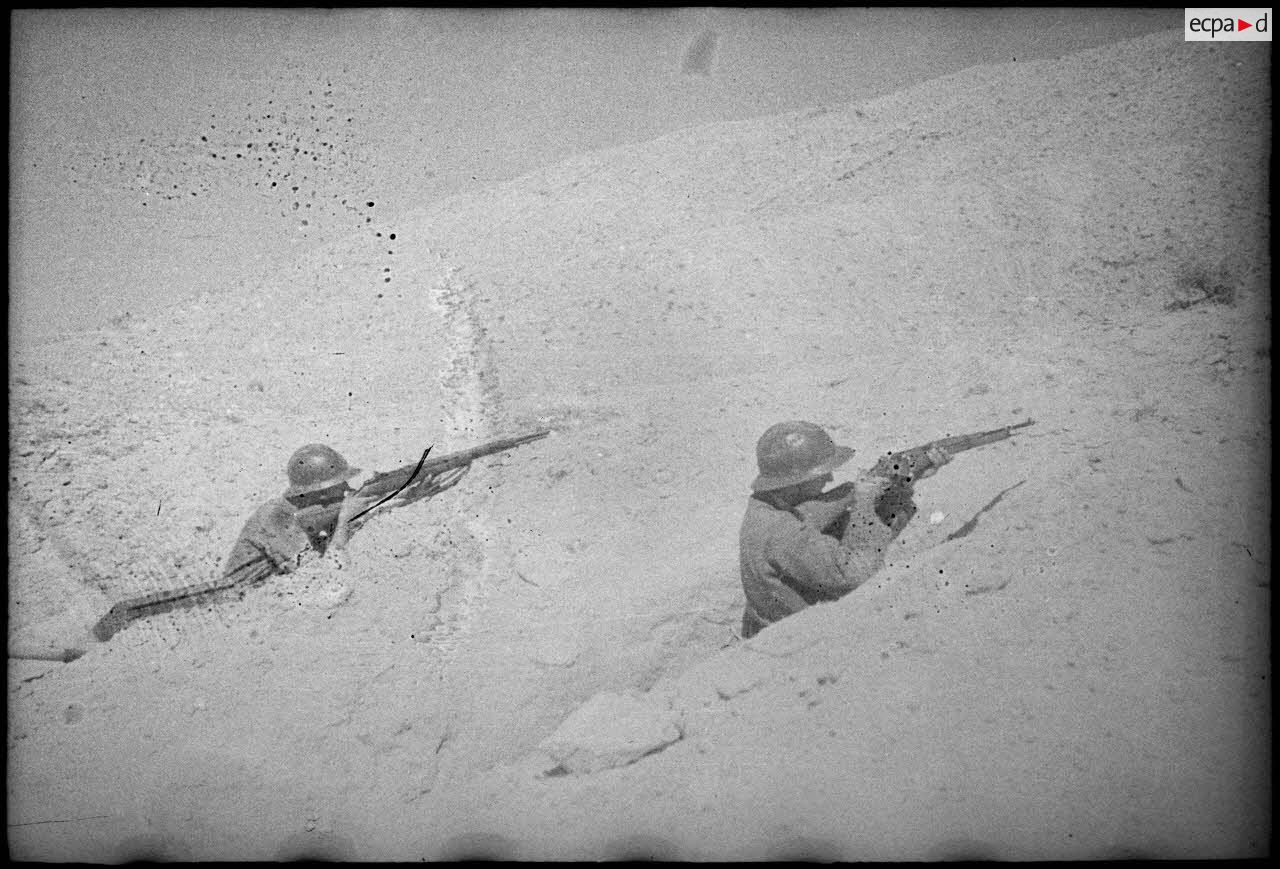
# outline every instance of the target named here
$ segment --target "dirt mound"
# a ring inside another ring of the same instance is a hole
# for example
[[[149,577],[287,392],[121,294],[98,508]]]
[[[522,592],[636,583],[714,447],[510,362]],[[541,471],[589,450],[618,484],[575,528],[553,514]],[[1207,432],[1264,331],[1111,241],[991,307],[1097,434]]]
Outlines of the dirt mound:
[[[49,569],[110,599],[210,572],[295,445],[327,439],[364,468],[408,463],[431,441],[442,451],[549,424],[554,436],[482,465],[446,496],[371,524],[347,551],[228,605],[139,624],[70,665],[10,664],[11,851],[40,859],[96,859],[125,847],[228,860],[306,851],[408,860],[439,855],[926,858],[1256,855],[1266,849],[1269,556],[1269,355],[1269,54],[1253,46],[1184,43],[1172,32],[1048,62],[977,68],[872,102],[689,130],[645,144],[589,154],[492,190],[401,217],[395,290],[372,289],[380,260],[350,245],[315,249],[268,280],[65,343],[15,371],[11,466],[11,619],[32,635],[62,616],[44,590]],[[779,418],[813,419],[867,457],[932,438],[1023,419],[1038,423],[1013,441],[963,456],[920,488],[920,512],[876,581],[838,604],[810,609],[742,644],[735,544],[756,436]],[[596,695],[622,695],[663,726],[636,758],[623,731],[586,740],[611,762],[556,765],[577,748],[548,738]]]

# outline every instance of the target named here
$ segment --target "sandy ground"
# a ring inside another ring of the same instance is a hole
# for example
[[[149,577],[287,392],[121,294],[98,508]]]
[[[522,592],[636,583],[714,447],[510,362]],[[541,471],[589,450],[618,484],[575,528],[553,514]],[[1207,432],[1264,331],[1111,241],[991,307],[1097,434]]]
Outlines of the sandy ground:
[[[862,100],[982,63],[1049,57],[1181,25],[1175,9],[1064,10],[843,9],[796,11],[711,8],[650,10],[533,9],[521,10],[44,10],[15,14],[11,38],[10,203],[11,336],[19,348],[103,324],[116,316],[254,281],[318,244],[363,238],[370,256],[384,251],[376,233],[410,210],[455,194],[477,192],[580,153],[654,138],[684,127]]]
[[[11,372],[10,645],[76,637],[116,598],[211,576],[249,510],[279,490],[279,467],[297,444],[325,439],[367,468],[549,425],[552,437],[480,465],[449,494],[374,522],[347,549],[226,605],[170,614],[133,626],[71,664],[9,661],[9,848],[13,858],[46,860],[671,856],[690,859],[1191,856],[1262,856],[1270,845],[1270,262],[1269,258],[1270,56],[1267,46],[1188,44],[1171,31],[1054,60],[977,67],[871,100],[679,131],[653,141],[580,155],[492,188],[383,214],[355,198],[329,210],[335,222],[375,217],[340,242],[298,243],[286,264],[257,260],[258,276],[174,306],[154,306],[19,356]],[[758,433],[780,418],[813,419],[867,458],[945,434],[995,427],[1029,416],[1038,424],[1012,441],[964,455],[919,488],[920,511],[880,575],[857,593],[740,641],[736,535]]]

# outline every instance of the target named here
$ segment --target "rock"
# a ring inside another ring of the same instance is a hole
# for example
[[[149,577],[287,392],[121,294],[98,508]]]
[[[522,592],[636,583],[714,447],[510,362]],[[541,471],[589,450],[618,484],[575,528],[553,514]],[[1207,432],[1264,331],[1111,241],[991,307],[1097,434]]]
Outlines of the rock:
[[[624,766],[680,740],[682,734],[678,714],[646,700],[612,693],[602,693],[596,695],[569,716],[552,735],[543,740],[539,747],[565,771],[580,774]]]

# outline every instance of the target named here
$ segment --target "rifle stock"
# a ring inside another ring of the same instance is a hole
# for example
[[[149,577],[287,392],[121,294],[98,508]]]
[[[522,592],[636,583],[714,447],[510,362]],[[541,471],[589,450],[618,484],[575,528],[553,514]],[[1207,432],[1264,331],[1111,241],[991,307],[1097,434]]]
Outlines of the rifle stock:
[[[245,581],[239,576],[225,576],[215,580],[130,598],[116,604],[92,627],[93,635],[100,642],[105,642],[132,622],[143,617],[216,600],[220,596]]]

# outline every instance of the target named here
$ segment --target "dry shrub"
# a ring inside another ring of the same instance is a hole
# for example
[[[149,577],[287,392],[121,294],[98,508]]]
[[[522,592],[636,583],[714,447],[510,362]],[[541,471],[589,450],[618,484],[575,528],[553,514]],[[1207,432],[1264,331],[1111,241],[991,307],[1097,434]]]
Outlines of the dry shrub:
[[[1173,290],[1175,298],[1165,306],[1167,310],[1182,310],[1201,304],[1233,305],[1236,300],[1238,280],[1223,263],[1208,267],[1202,263],[1189,263],[1183,265],[1176,274]]]

